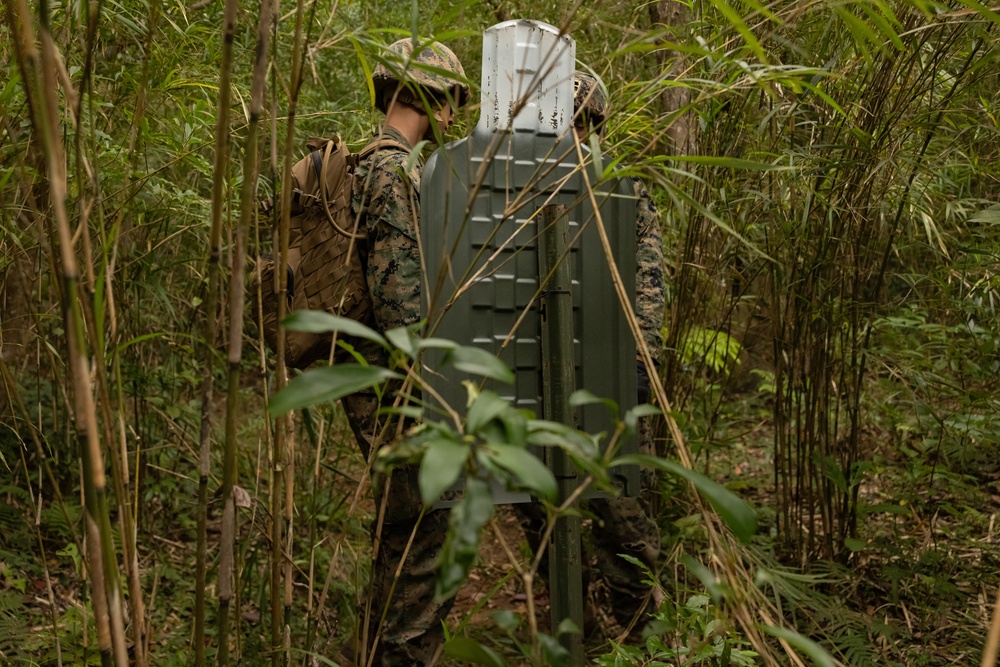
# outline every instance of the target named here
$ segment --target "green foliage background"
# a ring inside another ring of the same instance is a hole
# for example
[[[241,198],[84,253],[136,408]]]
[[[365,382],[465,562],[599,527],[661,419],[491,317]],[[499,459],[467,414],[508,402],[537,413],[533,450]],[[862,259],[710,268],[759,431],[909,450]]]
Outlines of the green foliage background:
[[[579,61],[605,78],[612,100],[606,149],[649,186],[661,213],[669,278],[663,378],[675,419],[701,471],[757,503],[761,529],[741,555],[785,620],[846,664],[972,664],[981,654],[1000,563],[993,526],[1000,489],[996,316],[1000,197],[1000,75],[996,11],[969,1],[737,2],[698,0],[692,3],[400,2],[322,0],[305,6],[308,34],[296,136],[342,135],[360,144],[378,124],[366,78],[382,45],[408,34],[434,35],[460,54],[477,97],[482,30],[504,19],[528,17],[563,27],[576,39]],[[211,193],[223,9],[220,2],[48,2],[52,32],[64,63],[58,94],[76,253],[83,260],[90,349],[100,350],[117,389],[107,414],[121,420],[129,456],[144,588],[154,598],[152,664],[184,664],[189,660],[201,365],[196,351],[204,332]],[[25,664],[85,664],[96,660],[81,550],[80,477],[72,422],[59,261],[46,171],[19,64],[15,2],[8,1],[0,34],[6,76],[0,94],[0,349],[4,368],[0,411],[0,658]],[[747,642],[720,596],[703,601],[706,581],[695,567],[676,568],[683,555],[712,561],[699,513],[681,487],[664,482],[664,552],[671,555],[660,580],[672,602],[658,611],[665,626],[655,650],[634,646],[632,657],[699,655],[721,661],[721,636],[739,651]],[[256,149],[263,158],[258,196],[271,195],[283,153],[295,15],[287,3],[278,9],[262,141],[246,145],[257,6],[240,6],[235,37],[223,264],[229,267],[244,153]],[[345,511],[353,446],[343,425],[322,409],[306,415],[303,442],[325,437],[316,485],[310,446],[301,453],[302,570],[322,572],[332,555],[316,546],[327,531],[352,534],[357,550],[365,549],[364,520]],[[268,493],[263,368],[253,323],[247,323],[239,477],[255,498]],[[243,520],[241,592],[246,605],[267,610],[265,516],[253,510]],[[267,647],[265,632],[248,620],[239,631],[244,656]],[[341,582],[337,605],[323,621],[353,613],[353,584]],[[250,255],[271,249],[267,222],[254,231]],[[478,118],[471,104],[449,135],[463,137]],[[683,19],[666,27],[651,18],[661,5]],[[362,582],[368,565],[363,552],[347,564]],[[219,483],[221,453],[214,453],[212,489]]]

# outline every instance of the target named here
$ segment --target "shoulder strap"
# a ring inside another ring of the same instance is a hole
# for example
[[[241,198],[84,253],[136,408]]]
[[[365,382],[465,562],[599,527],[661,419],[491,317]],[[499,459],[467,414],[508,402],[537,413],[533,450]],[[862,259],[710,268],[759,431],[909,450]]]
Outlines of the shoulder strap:
[[[377,151],[385,148],[394,149],[404,152],[409,152],[411,149],[400,141],[389,138],[382,137],[380,138],[375,138],[357,153],[352,153],[348,159],[348,162],[351,167],[355,167],[363,160],[367,158]]]

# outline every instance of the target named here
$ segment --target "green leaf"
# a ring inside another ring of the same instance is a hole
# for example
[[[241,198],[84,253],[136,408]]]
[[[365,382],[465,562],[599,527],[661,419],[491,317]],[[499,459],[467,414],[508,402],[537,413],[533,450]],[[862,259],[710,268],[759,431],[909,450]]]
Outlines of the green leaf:
[[[819,667],[835,667],[836,663],[832,657],[819,645],[813,641],[794,631],[781,627],[770,625],[764,625],[760,627],[766,633],[785,641],[796,649],[800,650],[812,659],[815,665]]]
[[[126,349],[131,346],[148,340],[165,336],[166,334],[162,332],[146,334],[131,339],[119,345],[115,349],[115,354],[121,354]]]
[[[561,636],[564,634],[582,634],[582,630],[577,625],[571,618],[565,618],[559,623],[556,635]]]
[[[513,384],[515,378],[513,372],[498,358],[492,354],[479,348],[465,346],[461,346],[449,351],[446,356],[446,361],[459,371],[481,376],[510,384]]]
[[[617,414],[618,406],[613,400],[599,397],[585,389],[580,389],[573,392],[569,398],[569,406],[573,408],[596,404],[604,405],[612,414]]]
[[[470,449],[466,446],[453,440],[440,438],[432,440],[426,444],[426,449],[421,462],[418,477],[418,481],[422,499],[425,505],[430,505],[437,501],[445,491],[455,483],[461,473]]]
[[[855,538],[845,538],[844,541],[845,546],[852,552],[857,552],[862,551],[867,548],[868,544],[866,540]]]
[[[441,349],[452,350],[457,348],[460,346],[453,341],[442,338],[435,338],[427,338],[417,339],[416,343],[416,347],[421,350],[426,349]]]
[[[452,508],[448,533],[440,555],[436,593],[437,599],[447,599],[454,596],[466,578],[478,555],[479,532],[493,514],[493,501],[488,484],[482,480],[470,476],[466,481],[464,497]]]
[[[627,427],[633,432],[637,430],[639,419],[650,416],[661,414],[662,411],[658,408],[649,404],[640,404],[627,411],[624,420]]]
[[[508,667],[508,663],[500,656],[489,648],[470,638],[464,637],[457,637],[446,641],[444,649],[444,656],[468,664],[483,665],[489,667]]]
[[[528,424],[529,433],[528,442],[535,445],[546,446],[556,446],[579,458],[593,458],[600,454],[597,438],[573,428],[560,423],[543,420],[530,420]]]
[[[994,225],[1000,224],[1000,205],[995,205],[975,214],[968,219],[968,222],[976,222]]]
[[[467,414],[467,433],[477,433],[494,419],[499,417],[510,408],[509,403],[494,392],[487,390],[478,394],[472,401]]]
[[[741,541],[749,542],[757,528],[756,515],[749,505],[726,488],[714,481],[673,461],[652,456],[639,454],[620,457],[611,463],[610,467],[621,465],[634,464],[656,468],[683,478],[693,485],[712,505],[720,516]]]
[[[404,405],[406,406],[392,407],[393,406],[380,407],[377,414],[382,415],[396,415],[415,420],[420,420],[423,416],[423,409],[420,407],[412,405]]]
[[[499,610],[492,613],[491,616],[497,626],[511,634],[515,632],[520,625],[521,621],[521,616],[516,612],[509,610]]]
[[[539,459],[523,448],[511,445],[491,443],[484,449],[488,458],[497,465],[511,474],[523,486],[534,491],[540,496],[550,501],[554,501],[557,494],[557,484],[552,472]]]
[[[411,359],[415,357],[416,353],[416,348],[414,344],[414,340],[407,328],[402,327],[389,330],[385,332],[385,338],[393,345],[407,354]]]
[[[717,605],[721,603],[725,591],[724,587],[713,573],[700,562],[687,554],[683,554],[680,559],[683,565],[699,579],[706,588],[707,591]]]
[[[710,0],[712,5],[716,7],[719,11],[732,26],[744,39],[747,46],[757,57],[762,64],[768,64],[768,59],[761,43],[758,41],[753,32],[743,20],[741,14],[724,0]]]
[[[542,650],[546,665],[553,667],[566,667],[569,663],[570,655],[567,649],[560,644],[557,639],[549,635],[542,633],[538,633],[538,640]]]
[[[270,416],[277,416],[315,404],[334,401],[343,397],[380,384],[391,379],[402,379],[401,375],[381,367],[352,364],[343,364],[309,370],[293,380],[272,398],[269,408]]]
[[[335,332],[346,335],[369,340],[377,343],[386,349],[388,345],[384,337],[365,325],[356,320],[338,316],[322,311],[301,310],[294,312],[284,319],[283,323],[285,327],[294,331],[317,333]]]

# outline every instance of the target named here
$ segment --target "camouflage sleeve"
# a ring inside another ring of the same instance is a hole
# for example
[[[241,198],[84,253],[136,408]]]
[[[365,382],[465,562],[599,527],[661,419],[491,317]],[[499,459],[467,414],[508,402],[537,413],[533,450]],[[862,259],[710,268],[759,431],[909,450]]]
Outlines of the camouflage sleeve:
[[[367,279],[374,310],[376,325],[381,331],[414,323],[420,319],[421,274],[418,242],[419,206],[419,172],[417,167],[407,174],[404,167],[409,154],[398,151],[385,151],[375,156],[373,163],[368,194],[367,236],[368,244]]]
[[[636,297],[637,301],[636,312],[643,334],[644,339],[655,361],[660,362],[662,355],[661,327],[664,313],[664,283],[663,252],[660,222],[655,206],[647,190],[640,181],[634,179],[634,191],[638,199],[636,229]]]

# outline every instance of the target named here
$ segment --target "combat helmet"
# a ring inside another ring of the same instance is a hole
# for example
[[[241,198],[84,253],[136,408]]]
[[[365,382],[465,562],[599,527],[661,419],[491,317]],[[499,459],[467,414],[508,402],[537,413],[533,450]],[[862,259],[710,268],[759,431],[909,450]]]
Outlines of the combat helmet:
[[[436,96],[448,99],[455,107],[461,107],[469,100],[470,92],[461,63],[452,50],[437,41],[418,43],[422,48],[419,53],[413,55],[415,40],[408,36],[387,46],[387,58],[378,64],[372,74],[376,105],[384,113],[398,85],[403,87],[398,96],[399,101],[420,103],[420,94],[409,87],[415,85]]]
[[[582,120],[584,124],[588,125],[598,132],[603,132],[605,120],[607,116],[607,94],[606,89],[602,81],[594,75],[586,71],[576,70],[574,74],[574,119]]]

